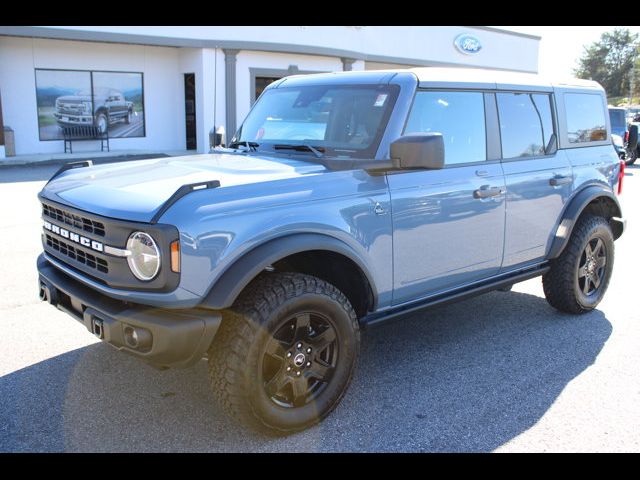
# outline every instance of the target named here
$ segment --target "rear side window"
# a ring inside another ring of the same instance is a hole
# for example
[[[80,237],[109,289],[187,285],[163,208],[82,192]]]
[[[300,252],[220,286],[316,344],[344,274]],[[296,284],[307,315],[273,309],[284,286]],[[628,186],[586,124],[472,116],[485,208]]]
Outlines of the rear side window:
[[[568,93],[564,95],[568,138],[568,142],[576,144],[607,140],[604,105],[601,96],[597,94],[586,94]]]
[[[502,150],[502,158],[514,158],[546,155],[555,151],[556,138],[553,125],[550,94],[518,93],[498,93],[496,96],[499,115]]]
[[[405,134],[416,133],[438,132],[442,134],[445,147],[445,165],[485,161],[487,157],[486,150],[486,137],[484,99],[483,92],[449,92],[421,91],[416,94],[414,103],[405,128]]]

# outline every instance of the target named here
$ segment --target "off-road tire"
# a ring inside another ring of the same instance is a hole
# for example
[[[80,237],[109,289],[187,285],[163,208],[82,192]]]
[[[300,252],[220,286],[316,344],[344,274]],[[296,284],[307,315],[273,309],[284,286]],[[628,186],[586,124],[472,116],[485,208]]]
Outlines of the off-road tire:
[[[265,273],[247,287],[232,308],[224,311],[221,326],[208,352],[209,373],[213,393],[223,410],[244,425],[271,435],[282,435],[302,430],[322,420],[336,407],[345,393],[352,378],[359,349],[360,336],[358,320],[351,304],[342,292],[327,282],[309,275],[294,273]],[[266,345],[272,340],[280,325],[297,312],[305,312],[315,309],[330,317],[335,329],[338,354],[334,372],[320,396],[303,406],[285,408],[275,403],[266,392],[261,370]]]
[[[604,217],[584,213],[578,220],[573,230],[567,246],[558,258],[551,261],[551,268],[542,278],[544,293],[547,300],[551,306],[563,312],[575,314],[581,314],[593,310],[603,298],[610,280],[614,261],[614,240],[610,225]],[[606,263],[599,286],[591,295],[585,295],[581,289],[578,279],[578,269],[582,260],[587,244],[596,238],[603,241],[606,255]]]

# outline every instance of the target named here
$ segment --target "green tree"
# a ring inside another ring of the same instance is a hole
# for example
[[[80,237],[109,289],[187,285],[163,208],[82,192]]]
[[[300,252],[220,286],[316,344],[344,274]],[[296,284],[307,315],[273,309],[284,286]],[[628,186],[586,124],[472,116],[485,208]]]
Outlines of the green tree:
[[[612,32],[606,32],[602,34],[599,40],[585,47],[582,57],[578,61],[578,66],[573,72],[579,78],[596,80],[605,88],[607,95],[612,97],[629,95],[631,75],[634,65],[639,59],[638,50],[638,34],[633,34],[627,29],[617,28]],[[634,78],[634,86],[639,89],[638,79]]]

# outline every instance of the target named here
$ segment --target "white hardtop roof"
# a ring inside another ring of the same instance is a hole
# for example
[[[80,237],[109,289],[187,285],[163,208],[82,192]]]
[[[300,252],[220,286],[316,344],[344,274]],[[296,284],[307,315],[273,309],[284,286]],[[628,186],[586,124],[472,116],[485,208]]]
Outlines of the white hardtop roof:
[[[457,68],[421,67],[408,69],[418,77],[420,83],[482,83],[502,85],[550,87],[572,87],[597,89],[602,90],[601,86],[595,81],[567,77],[550,78],[536,74],[514,72],[475,68]]]

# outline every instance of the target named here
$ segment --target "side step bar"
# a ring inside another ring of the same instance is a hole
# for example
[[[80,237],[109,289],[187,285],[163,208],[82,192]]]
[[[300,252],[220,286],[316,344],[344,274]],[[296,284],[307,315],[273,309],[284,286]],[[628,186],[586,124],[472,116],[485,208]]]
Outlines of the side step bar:
[[[449,304],[504,287],[543,275],[551,268],[545,264],[536,268],[528,270],[503,278],[467,288],[463,290],[458,290],[431,297],[424,300],[405,305],[382,312],[367,315],[361,319],[361,325],[366,326],[371,326],[399,317],[438,306]]]

